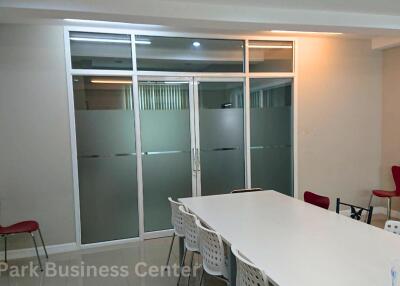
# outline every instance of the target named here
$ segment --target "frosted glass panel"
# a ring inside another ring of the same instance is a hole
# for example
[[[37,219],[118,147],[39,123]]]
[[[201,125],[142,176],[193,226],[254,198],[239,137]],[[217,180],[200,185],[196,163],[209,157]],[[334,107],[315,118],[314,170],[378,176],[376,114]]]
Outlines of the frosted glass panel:
[[[78,110],[76,113],[77,137],[79,138],[78,142],[78,155],[110,155],[129,154],[135,152],[134,129],[134,116],[132,110],[124,111],[119,110],[101,111],[97,110],[89,111],[84,111]]]
[[[138,235],[137,190],[136,167],[136,156],[120,156],[122,157],[96,158],[79,158],[79,176],[80,194],[82,237],[82,244],[137,237]]]
[[[198,86],[199,88],[199,114],[200,136],[201,176],[201,188],[202,195],[210,195],[228,193],[234,189],[244,188],[244,151],[243,146],[244,142],[243,123],[243,82],[200,82]]]
[[[76,133],[78,157],[79,189],[80,197],[82,240],[83,244],[137,237],[139,235],[138,228],[138,209],[136,159],[134,121],[132,101],[132,88],[130,78],[76,76],[73,78],[74,88]]]
[[[142,154],[143,168],[144,216],[145,232],[168,229],[172,228],[170,220],[170,209],[168,197],[175,199],[192,196],[192,191],[190,115],[189,108],[189,83],[181,83],[154,81],[139,81],[139,93],[141,124]]]
[[[253,79],[250,81],[251,97],[251,164],[252,186],[267,189],[272,189],[288,195],[293,195],[292,164],[292,83],[291,79]]]
[[[178,153],[164,154],[146,154],[142,157],[143,165],[144,193],[144,197],[145,231],[154,231],[168,229],[172,228],[170,212],[171,212],[169,203],[167,199],[171,197],[175,200],[179,198],[188,197],[192,196],[191,158],[190,150]]]

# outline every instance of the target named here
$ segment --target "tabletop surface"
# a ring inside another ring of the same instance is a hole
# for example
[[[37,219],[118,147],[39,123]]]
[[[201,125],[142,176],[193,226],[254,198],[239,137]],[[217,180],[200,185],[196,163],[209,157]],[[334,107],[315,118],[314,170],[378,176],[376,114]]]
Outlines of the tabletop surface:
[[[220,233],[224,240],[238,249],[241,253],[258,266],[277,284],[281,286],[352,286],[356,285],[369,286],[391,286],[390,270],[393,261],[400,258],[400,236],[349,218],[273,191],[258,192],[187,198],[179,199],[182,203],[202,221],[211,228]]]

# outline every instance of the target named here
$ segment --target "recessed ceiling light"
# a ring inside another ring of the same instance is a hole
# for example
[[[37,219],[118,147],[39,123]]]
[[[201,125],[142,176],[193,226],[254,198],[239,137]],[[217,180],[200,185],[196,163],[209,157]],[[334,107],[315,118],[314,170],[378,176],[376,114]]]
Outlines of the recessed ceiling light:
[[[196,41],[191,44],[195,47],[199,47],[201,44],[198,42]]]
[[[105,21],[95,20],[79,19],[64,19],[64,21],[76,23],[80,23],[93,24],[114,24],[118,22],[115,22]]]
[[[344,33],[336,32],[321,32],[303,31],[296,31],[278,30],[271,30],[272,33],[281,33],[298,34],[317,34],[326,35],[340,35]]]

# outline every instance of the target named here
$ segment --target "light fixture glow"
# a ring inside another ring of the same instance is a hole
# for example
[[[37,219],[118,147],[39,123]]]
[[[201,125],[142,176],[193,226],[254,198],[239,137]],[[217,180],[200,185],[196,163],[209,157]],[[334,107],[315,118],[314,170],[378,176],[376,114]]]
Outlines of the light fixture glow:
[[[117,43],[130,44],[131,42],[130,40],[116,39],[109,39],[93,38],[75,37],[71,37],[70,40],[73,41],[89,42],[93,42],[110,43]]]
[[[292,49],[292,46],[278,45],[249,45],[249,48],[257,48],[274,49]]]
[[[201,44],[198,42],[196,41],[191,44],[195,47],[199,47]]]
[[[271,30],[272,33],[280,33],[297,34],[307,34],[324,35],[341,35],[344,33],[336,32],[321,32],[303,31],[296,31],[278,30]]]
[[[148,40],[136,40],[135,43],[138,44],[146,45],[150,45],[152,42]]]
[[[95,20],[79,19],[67,19],[69,18],[63,20],[68,22],[85,23],[103,23],[101,24],[108,23],[112,23],[114,22],[105,21]]]
[[[103,84],[132,84],[132,81],[130,80],[116,80],[100,79],[91,79],[90,83]]]

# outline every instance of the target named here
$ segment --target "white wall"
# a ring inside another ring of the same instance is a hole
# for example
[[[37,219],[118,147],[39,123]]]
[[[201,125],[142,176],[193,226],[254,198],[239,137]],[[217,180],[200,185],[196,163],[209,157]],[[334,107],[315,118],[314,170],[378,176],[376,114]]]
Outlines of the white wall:
[[[346,201],[366,205],[368,201],[371,190],[380,184],[379,168],[380,164],[381,132],[381,104],[382,56],[380,51],[371,51],[369,40],[348,40],[333,38],[304,38],[299,41],[299,87],[299,104],[298,108],[299,116],[299,193],[302,198],[303,191],[308,190],[327,195],[332,199],[331,208],[334,208],[336,196]]]
[[[5,224],[19,220],[33,218],[40,221],[48,244],[60,244],[74,241],[75,237],[71,159],[69,136],[67,94],[62,27],[11,25],[0,25],[0,198],[1,204],[0,223]],[[332,38],[303,38],[299,40],[298,62],[299,76],[298,80],[299,144],[299,193],[301,198],[304,190],[309,190],[330,196],[333,200],[338,196],[350,202],[366,204],[370,190],[380,184],[379,170],[381,155],[381,52],[371,50],[369,40],[348,40]],[[12,247],[30,247],[30,241],[20,240]]]
[[[382,110],[383,114],[382,127],[382,166],[381,171],[382,177],[381,188],[389,190],[394,190],[394,184],[392,175],[390,169],[392,165],[400,165],[400,132],[399,128],[400,118],[400,114],[399,110],[400,104],[400,48],[394,48],[384,51],[383,70],[383,106]],[[398,210],[400,209],[400,199],[393,199],[393,207]]]
[[[40,222],[47,244],[59,244],[75,241],[74,213],[68,113],[67,108],[67,94],[62,27],[15,25],[0,25],[0,165],[0,224],[7,224],[26,219],[35,219]],[[31,247],[31,239],[22,235],[9,240],[10,248]]]

